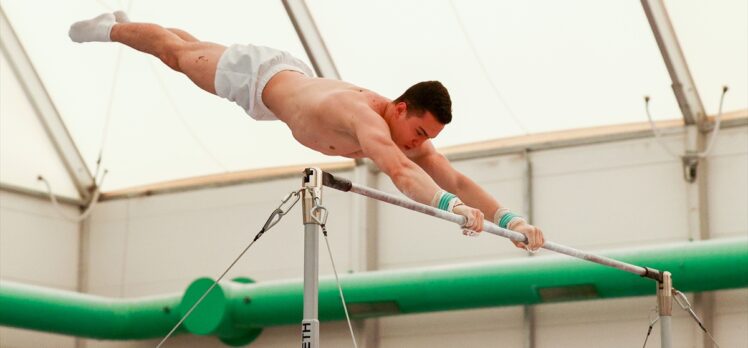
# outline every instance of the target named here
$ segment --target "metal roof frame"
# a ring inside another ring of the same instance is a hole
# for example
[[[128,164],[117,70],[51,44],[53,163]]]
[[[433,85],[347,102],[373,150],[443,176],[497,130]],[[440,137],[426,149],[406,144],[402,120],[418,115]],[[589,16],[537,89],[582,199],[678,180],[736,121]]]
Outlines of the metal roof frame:
[[[641,0],[641,2],[672,81],[672,88],[686,125],[697,124],[702,131],[706,122],[706,112],[694,82],[687,63],[663,0]]]
[[[304,0],[283,0],[283,4],[294,27],[313,66],[318,76],[333,79],[340,79],[339,73],[329,52],[310,12]]]
[[[66,127],[57,109],[12,26],[4,10],[0,5],[0,48],[8,60],[9,65],[16,75],[23,90],[40,120],[54,147],[61,159],[82,200],[88,201],[92,195],[89,190],[95,186],[95,181],[76,145]]]

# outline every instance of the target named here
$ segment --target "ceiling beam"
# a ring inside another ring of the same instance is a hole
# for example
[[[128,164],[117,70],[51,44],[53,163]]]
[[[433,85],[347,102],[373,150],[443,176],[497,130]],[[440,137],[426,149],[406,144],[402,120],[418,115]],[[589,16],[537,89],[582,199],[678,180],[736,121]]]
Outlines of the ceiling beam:
[[[294,27],[312,64],[315,71],[319,77],[334,79],[340,79],[340,76],[321,35],[307,6],[304,0],[283,0],[283,4]]]
[[[686,125],[698,125],[703,130],[706,123],[706,113],[694,82],[664,3],[662,0],[641,0],[641,2],[672,81],[672,87]]]
[[[23,90],[48,135],[50,140],[61,159],[80,196],[84,201],[88,201],[91,196],[90,189],[95,185],[94,180],[66,127],[50,96],[11,25],[3,8],[0,6],[0,48],[7,59],[10,67],[16,75]]]

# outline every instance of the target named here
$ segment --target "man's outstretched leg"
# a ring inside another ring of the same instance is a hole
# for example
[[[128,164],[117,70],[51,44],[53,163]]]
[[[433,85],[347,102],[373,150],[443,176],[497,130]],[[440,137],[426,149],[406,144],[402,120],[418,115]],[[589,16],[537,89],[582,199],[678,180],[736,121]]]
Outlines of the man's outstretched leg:
[[[199,40],[189,33],[183,30],[175,28],[165,28],[172,32],[184,40],[190,42],[199,42]],[[123,11],[120,10],[113,12],[113,14],[117,23],[130,23],[129,16]]]
[[[125,17],[120,14],[115,18],[114,14],[106,13],[89,20],[77,22],[71,26],[69,34],[72,40],[76,42],[86,42],[97,41],[106,42],[110,41],[119,42],[142,52],[150,54],[158,58],[172,69],[184,73],[197,85],[208,92],[215,94],[215,75],[218,62],[226,47],[218,44],[198,41],[186,32],[175,29],[171,31],[156,24],[127,22]]]

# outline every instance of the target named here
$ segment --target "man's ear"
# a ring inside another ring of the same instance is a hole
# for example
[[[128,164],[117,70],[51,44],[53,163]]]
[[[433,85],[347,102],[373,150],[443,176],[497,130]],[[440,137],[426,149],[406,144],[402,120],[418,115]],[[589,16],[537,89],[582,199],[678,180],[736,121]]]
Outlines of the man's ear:
[[[395,109],[397,113],[397,116],[400,116],[404,111],[407,115],[407,103],[403,102],[399,102],[395,105]]]

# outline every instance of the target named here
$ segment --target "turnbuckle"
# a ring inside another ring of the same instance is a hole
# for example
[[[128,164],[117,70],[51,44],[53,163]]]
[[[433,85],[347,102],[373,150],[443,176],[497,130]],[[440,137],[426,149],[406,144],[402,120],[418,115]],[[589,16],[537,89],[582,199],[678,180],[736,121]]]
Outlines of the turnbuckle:
[[[300,194],[301,190],[297,190],[290,193],[284,198],[279,206],[275,209],[266,222],[261,231],[267,231],[279,222],[283,216],[287,214],[296,204],[299,200],[301,195]]]

